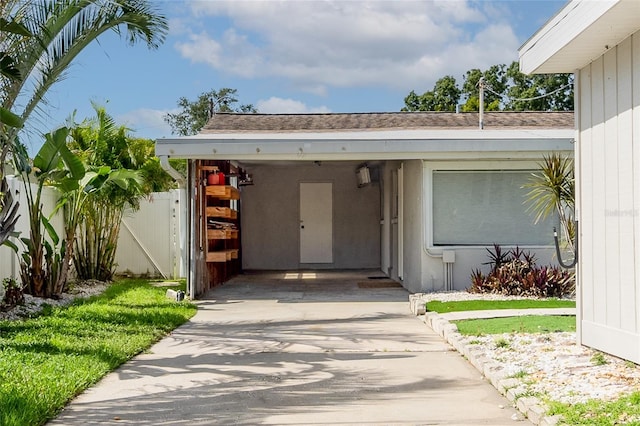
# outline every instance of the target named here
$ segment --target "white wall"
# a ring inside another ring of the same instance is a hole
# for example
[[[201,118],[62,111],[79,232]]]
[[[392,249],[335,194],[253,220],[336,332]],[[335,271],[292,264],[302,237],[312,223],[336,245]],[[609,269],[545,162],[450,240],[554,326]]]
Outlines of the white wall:
[[[359,269],[380,268],[380,189],[378,181],[358,189],[355,171],[359,163],[351,162],[323,162],[320,166],[308,161],[295,164],[275,164],[246,165],[247,170],[253,175],[254,185],[241,188],[241,211],[242,265],[244,269],[262,269],[277,270],[307,268],[334,269]],[[300,237],[299,182],[333,182],[333,264],[301,264],[299,252]]]
[[[576,187],[580,236],[579,249],[580,260],[578,273],[581,296],[579,338],[582,343],[636,362],[640,361],[640,31],[631,36],[576,73],[579,140],[576,151],[578,176]]]
[[[403,223],[403,251],[404,257],[403,272],[403,285],[411,292],[420,292],[424,291],[425,285],[423,275],[423,251],[422,247],[423,223],[423,204],[424,194],[422,190],[422,183],[423,169],[421,160],[411,160],[403,162],[403,200],[404,204],[402,221]]]
[[[529,160],[516,161],[512,160],[494,161],[471,161],[439,162],[412,160],[403,162],[404,186],[404,215],[402,219],[404,227],[404,277],[403,284],[410,292],[428,292],[445,290],[445,269],[442,257],[443,250],[455,251],[455,261],[452,266],[453,288],[457,290],[464,290],[470,286],[470,277],[472,270],[478,268],[488,273],[489,267],[482,264],[488,262],[487,249],[493,246],[433,246],[432,241],[432,181],[431,176],[432,170],[441,168],[463,170],[534,170],[538,168],[537,161]],[[549,232],[549,246],[529,246],[523,243],[517,246],[522,249],[535,254],[538,265],[557,265],[553,243],[552,229],[544,229],[540,232]],[[503,249],[507,250],[514,247],[505,245]],[[527,208],[523,203],[523,209]]]

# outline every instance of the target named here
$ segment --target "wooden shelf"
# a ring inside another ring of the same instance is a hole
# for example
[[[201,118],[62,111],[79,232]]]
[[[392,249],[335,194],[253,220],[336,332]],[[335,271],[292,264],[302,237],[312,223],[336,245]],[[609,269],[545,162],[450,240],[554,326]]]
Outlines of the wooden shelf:
[[[207,239],[211,240],[214,239],[237,239],[238,235],[238,231],[229,229],[230,230],[220,229],[207,229]]]
[[[228,207],[206,207],[206,217],[212,217],[230,219],[237,219],[237,211],[232,209]]]
[[[237,259],[239,250],[237,249],[228,249],[224,250],[208,252],[206,256],[206,262],[226,262],[233,259]]]
[[[237,188],[227,185],[211,185],[205,187],[205,194],[208,196],[212,196],[222,200],[240,200],[240,194]]]
[[[219,171],[219,167],[215,166],[199,166],[200,171],[205,171],[214,172]]]

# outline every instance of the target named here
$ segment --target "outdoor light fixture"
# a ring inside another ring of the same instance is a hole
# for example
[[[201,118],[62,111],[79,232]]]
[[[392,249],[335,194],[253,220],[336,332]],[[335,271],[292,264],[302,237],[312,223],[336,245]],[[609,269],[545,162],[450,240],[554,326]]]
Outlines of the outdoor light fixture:
[[[358,185],[359,188],[363,187],[371,183],[370,171],[369,170],[368,165],[364,164],[356,170],[357,181]]]

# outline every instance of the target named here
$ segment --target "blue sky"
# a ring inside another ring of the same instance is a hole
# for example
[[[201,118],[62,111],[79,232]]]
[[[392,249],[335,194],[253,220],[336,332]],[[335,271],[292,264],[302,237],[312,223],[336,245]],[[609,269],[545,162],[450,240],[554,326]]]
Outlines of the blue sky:
[[[226,87],[237,89],[241,104],[251,103],[264,113],[305,112],[352,112],[399,111],[407,94],[412,90],[421,93],[432,88],[435,81],[444,75],[452,75],[461,83],[465,71],[517,60],[517,49],[567,2],[552,0],[452,0],[322,1],[175,0],[155,2],[169,21],[170,29],[166,42],[157,50],[148,50],[145,45],[130,46],[115,34],[105,34],[78,56],[63,80],[52,87],[47,96],[47,103],[30,123],[23,138],[35,150],[41,139],[36,135],[62,125],[72,112],[76,110],[76,121],[93,115],[91,100],[104,105],[117,122],[131,128],[136,136],[154,139],[171,136],[170,128],[162,121],[165,114],[176,111],[177,100],[181,95],[193,100],[204,91]]]

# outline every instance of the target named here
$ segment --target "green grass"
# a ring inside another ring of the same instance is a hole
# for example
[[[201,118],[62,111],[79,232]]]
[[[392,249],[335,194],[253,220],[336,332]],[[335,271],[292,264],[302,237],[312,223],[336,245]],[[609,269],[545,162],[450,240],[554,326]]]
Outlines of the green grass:
[[[196,311],[195,306],[187,302],[177,303],[165,297],[166,288],[153,287],[145,280],[123,280],[111,285],[103,295],[84,300],[79,300],[70,307],[49,309],[38,317],[21,321],[0,321],[0,425],[40,425],[55,417],[68,401],[96,382],[108,372],[147,348],[194,315]]]
[[[464,335],[475,335],[498,334],[515,332],[522,333],[541,333],[567,331],[576,331],[576,320],[575,316],[533,316],[481,319],[453,321],[457,326],[460,333]]]
[[[558,414],[562,415],[562,422],[558,424],[573,425],[590,425],[594,426],[625,425],[640,425],[640,392],[635,392],[627,396],[622,397],[614,401],[593,400],[585,403],[567,404],[552,402],[549,403],[549,410],[547,414],[554,415]]]
[[[512,300],[477,300],[455,301],[444,302],[438,301],[431,301],[426,304],[427,311],[442,313],[465,311],[486,310],[513,309],[555,308],[575,308],[575,301],[554,299],[516,299]]]

